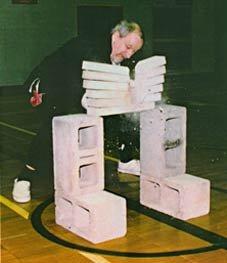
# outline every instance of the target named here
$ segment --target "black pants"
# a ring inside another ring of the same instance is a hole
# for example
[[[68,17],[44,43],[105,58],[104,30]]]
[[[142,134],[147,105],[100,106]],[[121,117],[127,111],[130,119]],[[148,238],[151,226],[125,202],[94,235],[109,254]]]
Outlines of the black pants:
[[[129,114],[125,115],[121,114],[123,115],[118,115],[114,116],[106,117],[105,122],[105,138],[108,144],[110,144],[111,152],[117,155],[119,159],[123,162],[127,162],[133,159],[139,159],[139,150],[140,146],[139,135],[139,120],[133,120]],[[114,152],[114,148],[116,149]]]
[[[61,103],[55,103],[46,96],[44,94],[43,102],[38,106],[34,108],[33,116],[34,120],[38,123],[39,127],[37,131],[37,135],[34,136],[30,144],[25,163],[26,164],[34,168],[35,168],[36,172],[32,173],[26,168],[23,170],[19,176],[19,178],[26,179],[26,177],[30,177],[32,174],[36,175],[40,175],[40,174],[53,176],[53,167],[52,132],[52,120],[54,116],[65,115],[77,111],[71,107],[69,103],[67,103],[67,97],[64,101],[64,97],[61,101]]]

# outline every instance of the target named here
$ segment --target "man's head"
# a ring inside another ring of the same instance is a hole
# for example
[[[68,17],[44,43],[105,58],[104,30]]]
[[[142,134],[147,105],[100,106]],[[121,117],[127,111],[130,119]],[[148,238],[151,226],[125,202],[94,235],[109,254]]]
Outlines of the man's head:
[[[133,22],[121,21],[112,31],[111,45],[112,49],[110,57],[111,57],[111,61],[116,64],[120,63],[121,62],[125,59],[129,58],[141,48],[143,44],[142,33],[140,26],[136,23]]]

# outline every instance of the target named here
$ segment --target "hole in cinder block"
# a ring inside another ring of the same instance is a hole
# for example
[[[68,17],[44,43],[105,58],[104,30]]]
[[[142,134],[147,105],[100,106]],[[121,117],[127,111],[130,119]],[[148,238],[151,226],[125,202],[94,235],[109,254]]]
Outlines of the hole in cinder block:
[[[68,229],[71,229],[72,226],[72,222],[73,208],[72,202],[64,198],[58,198],[60,197],[56,198],[55,203],[56,206],[55,209],[56,223],[63,226],[64,227]]]
[[[143,183],[143,195],[146,201],[146,202],[151,203],[159,204],[160,200],[160,184],[158,184],[158,183],[146,180],[144,180]]]
[[[98,168],[96,163],[90,163],[92,164],[88,164],[80,166],[79,171],[79,187],[82,188],[83,188],[94,185],[97,183],[98,175]]]
[[[82,206],[76,205],[74,207],[74,220],[75,227],[79,228],[81,231],[85,231],[88,230],[90,223],[90,211]]]
[[[178,189],[167,186],[169,185],[165,185],[163,186],[162,195],[162,205],[167,211],[171,211],[171,213],[177,213],[179,211],[180,205],[180,193]]]
[[[97,146],[97,141],[98,135],[97,126],[95,125],[91,126],[90,126],[79,128],[78,133],[78,140],[79,148],[84,149],[89,148],[93,148]]]
[[[180,118],[168,118],[170,119],[166,119],[165,126],[165,141],[171,142],[175,142],[176,141],[180,138],[182,137],[182,131],[181,133],[182,127],[182,122]],[[174,145],[171,145],[168,147],[173,148],[174,146]],[[177,145],[175,146],[176,148],[177,146]]]
[[[182,158],[181,154],[183,154],[182,149],[179,148],[175,149],[177,148],[173,149],[172,149],[165,152],[165,159],[166,167],[172,169],[170,168],[175,169],[176,169],[176,168],[181,166],[182,164],[181,162]]]
[[[183,124],[181,118],[177,117],[176,118],[172,118],[166,119],[165,126],[164,144],[165,154],[165,158],[166,166],[169,168],[175,168],[180,165],[180,160],[182,160],[182,154],[184,154],[182,150],[182,143],[183,145],[182,136],[183,138],[182,130],[182,126]]]

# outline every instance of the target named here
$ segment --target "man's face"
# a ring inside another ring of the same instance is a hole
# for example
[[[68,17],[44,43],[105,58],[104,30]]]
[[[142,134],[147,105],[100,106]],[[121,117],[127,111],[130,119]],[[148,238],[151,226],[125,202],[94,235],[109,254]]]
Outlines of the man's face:
[[[121,62],[125,59],[127,59],[129,58],[141,48],[143,44],[143,41],[137,32],[132,32],[128,34],[128,35],[124,37],[120,37],[119,32],[115,32],[112,36],[112,51],[110,57],[111,57],[111,61],[117,64]]]

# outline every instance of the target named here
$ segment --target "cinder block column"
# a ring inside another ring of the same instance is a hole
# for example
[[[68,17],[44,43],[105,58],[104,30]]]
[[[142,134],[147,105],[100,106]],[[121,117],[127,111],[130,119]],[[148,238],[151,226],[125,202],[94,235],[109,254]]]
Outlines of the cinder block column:
[[[84,114],[77,114],[73,115],[69,115],[56,117],[53,118],[53,146],[54,164],[55,190],[63,195],[66,195],[68,199],[75,196],[88,193],[100,191],[104,189],[104,165],[103,142],[103,119],[100,117],[91,116]]]
[[[118,196],[104,191],[104,165],[103,142],[103,119],[100,117],[91,116],[83,114],[70,115],[57,117],[53,118],[53,141],[54,163],[55,189],[55,218],[57,224],[93,243],[98,243],[124,236],[127,231],[126,202],[124,198]]]
[[[140,131],[140,149],[141,171],[141,175],[148,177],[157,177],[159,178],[173,176],[185,173],[186,169],[186,109],[183,107],[168,105],[158,105],[152,110],[141,112],[140,119],[141,130]]]

